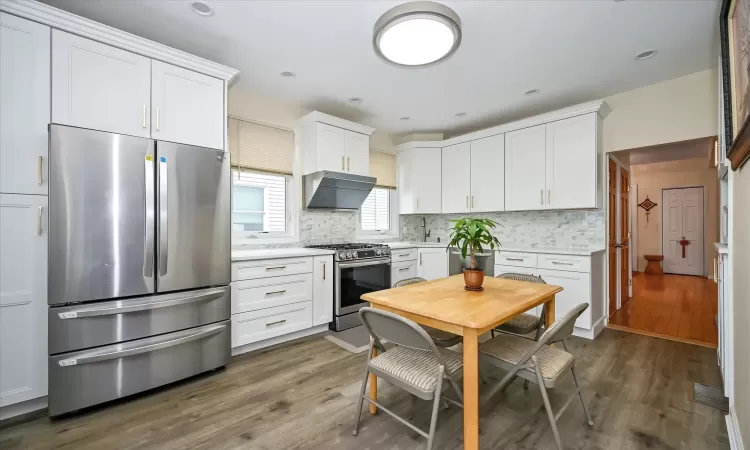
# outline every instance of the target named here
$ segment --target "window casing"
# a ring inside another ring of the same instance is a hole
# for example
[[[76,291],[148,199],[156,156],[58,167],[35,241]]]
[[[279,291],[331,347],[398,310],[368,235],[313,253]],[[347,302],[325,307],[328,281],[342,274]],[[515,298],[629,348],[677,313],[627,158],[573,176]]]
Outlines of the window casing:
[[[292,223],[293,215],[292,191],[293,177],[289,175],[234,169],[232,175],[232,235],[234,243],[253,243],[240,241],[263,239],[284,238],[291,238],[293,231]]]
[[[360,208],[360,220],[358,232],[358,236],[363,237],[398,237],[398,207],[396,203],[396,193],[395,189],[379,187],[375,187]]]

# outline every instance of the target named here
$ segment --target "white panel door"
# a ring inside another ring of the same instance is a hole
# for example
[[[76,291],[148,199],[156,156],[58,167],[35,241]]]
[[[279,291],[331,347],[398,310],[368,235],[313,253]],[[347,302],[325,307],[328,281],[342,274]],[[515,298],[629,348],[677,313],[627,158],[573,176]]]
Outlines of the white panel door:
[[[47,195],[48,191],[47,177],[48,139],[47,125],[50,121],[50,27],[0,12],[0,192],[11,193]]]
[[[317,158],[317,171],[326,170],[338,172],[346,172],[346,130],[321,123],[316,123],[317,144],[316,148]]]
[[[541,269],[537,269],[536,272],[548,284],[555,285],[563,287],[563,290],[555,295],[555,320],[557,321],[561,319],[571,310],[580,303],[587,303],[591,305],[591,294],[590,273],[584,273]],[[589,306],[579,318],[575,321],[575,326],[581,328],[590,329],[592,325],[592,308]]]
[[[447,277],[448,275],[448,253],[445,248],[420,248],[418,251],[417,272],[417,276],[428,280],[432,280]]]
[[[346,166],[346,172],[358,175],[369,176],[369,136],[363,134],[345,130]]]
[[[412,154],[410,172],[406,176],[411,177],[415,203],[415,213],[441,213],[442,206],[441,187],[442,183],[441,176],[441,148],[419,148],[411,150]]]
[[[223,80],[197,73],[192,71],[154,60],[152,64],[151,121],[151,138],[160,140],[216,149],[224,149],[224,133],[225,127],[224,116],[224,85]]]
[[[703,187],[690,188],[663,189],[662,228],[662,243],[664,259],[663,268],[666,273],[692,275],[704,275],[703,246]],[[683,246],[679,243],[684,239],[690,242],[682,250]]]
[[[545,147],[546,143],[545,124],[504,134],[505,136],[505,211],[528,210],[540,210],[546,208],[545,184]]]
[[[468,142],[442,148],[442,213],[461,213],[470,211],[471,184],[471,154],[470,143]]]
[[[481,139],[470,142],[471,153],[471,195],[470,206],[472,212],[492,212],[505,210],[505,135],[501,134]]]
[[[592,113],[546,124],[546,200],[545,209],[595,208],[597,191],[597,150],[596,145],[597,113]]]
[[[312,325],[315,326],[330,323],[333,319],[333,300],[334,296],[333,277],[333,255],[313,256],[314,269],[313,276],[313,314]]]
[[[150,137],[149,109],[151,88],[151,59],[57,30],[52,30],[52,122],[62,124],[141,137]]]
[[[47,258],[48,220],[47,197],[38,195],[18,195],[0,194],[0,283],[0,407],[25,401],[47,395]]]

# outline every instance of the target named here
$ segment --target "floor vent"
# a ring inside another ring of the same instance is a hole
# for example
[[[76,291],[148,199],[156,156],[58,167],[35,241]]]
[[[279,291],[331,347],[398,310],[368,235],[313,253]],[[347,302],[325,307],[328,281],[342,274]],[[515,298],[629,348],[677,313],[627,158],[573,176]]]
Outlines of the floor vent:
[[[693,401],[699,403],[721,410],[725,412],[729,412],[729,399],[723,395],[722,389],[712,387],[697,383],[694,383],[694,394]]]

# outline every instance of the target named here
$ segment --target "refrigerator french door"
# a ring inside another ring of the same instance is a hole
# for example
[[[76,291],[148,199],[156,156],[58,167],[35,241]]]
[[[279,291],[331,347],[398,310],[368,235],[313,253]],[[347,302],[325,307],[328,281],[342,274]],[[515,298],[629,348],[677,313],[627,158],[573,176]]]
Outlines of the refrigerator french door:
[[[57,415],[146,390],[228,364],[230,354],[229,331],[230,305],[230,171],[228,158],[222,151],[52,124],[50,128],[49,263],[48,295],[49,311],[49,415]]]

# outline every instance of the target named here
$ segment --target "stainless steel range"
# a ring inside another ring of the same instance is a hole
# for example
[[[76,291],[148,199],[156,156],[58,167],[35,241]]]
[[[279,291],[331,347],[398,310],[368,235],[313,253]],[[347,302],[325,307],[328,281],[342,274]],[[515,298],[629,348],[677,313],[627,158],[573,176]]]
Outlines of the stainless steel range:
[[[359,309],[368,304],[361,300],[361,296],[367,293],[391,288],[391,253],[388,245],[380,244],[348,243],[348,244],[312,245],[306,247],[327,249],[336,251],[334,258],[334,320],[329,327],[335,331],[339,331],[361,325],[358,314]]]

